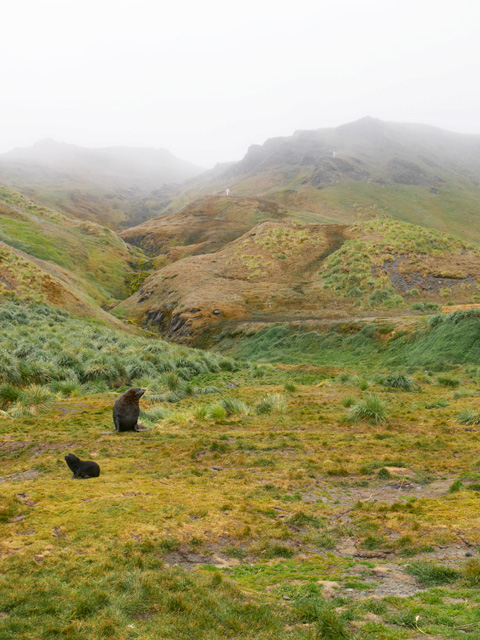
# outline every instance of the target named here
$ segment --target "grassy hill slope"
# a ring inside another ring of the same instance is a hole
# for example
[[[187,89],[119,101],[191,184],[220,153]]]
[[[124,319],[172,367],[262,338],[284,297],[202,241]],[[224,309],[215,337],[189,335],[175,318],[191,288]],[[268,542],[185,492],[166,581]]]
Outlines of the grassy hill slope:
[[[260,222],[267,220],[283,220],[288,214],[274,203],[254,198],[238,198],[222,196],[205,196],[187,206],[180,213],[163,215],[121,232],[120,236],[128,243],[140,247],[153,255],[162,254],[162,260],[173,260],[190,255],[195,255],[212,252],[222,248],[226,244],[234,240]]]
[[[124,326],[121,322],[101,308],[127,296],[138,279],[143,277],[144,254],[140,249],[127,245],[111,230],[90,222],[75,220],[34,203],[18,193],[0,185],[0,297],[18,300],[42,301],[77,314],[97,319],[114,326]]]
[[[116,234],[109,229],[93,223],[69,218],[57,212],[38,205],[16,192],[0,186],[0,240],[32,257],[53,263],[69,273],[72,280],[81,284],[91,297],[96,298],[99,304],[111,299],[124,298],[128,292],[126,281],[138,260],[143,256],[141,251],[125,244]]]

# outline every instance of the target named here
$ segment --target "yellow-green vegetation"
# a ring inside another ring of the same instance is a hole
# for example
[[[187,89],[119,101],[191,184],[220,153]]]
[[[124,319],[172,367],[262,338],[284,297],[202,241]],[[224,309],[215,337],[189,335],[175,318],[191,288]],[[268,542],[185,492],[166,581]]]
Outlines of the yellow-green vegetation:
[[[330,255],[322,266],[323,286],[341,296],[355,300],[356,307],[369,308],[378,307],[388,309],[412,304],[419,310],[432,311],[432,303],[418,302],[419,295],[425,300],[449,298],[455,286],[457,296],[473,301],[478,291],[478,283],[474,266],[457,256],[469,254],[471,260],[479,261],[478,248],[452,236],[404,222],[395,221],[388,216],[377,212],[373,218],[356,223],[350,227],[351,236],[338,251]],[[442,286],[447,281],[450,287]]]
[[[360,336],[370,347],[346,362],[344,346],[337,342],[338,357],[327,364],[257,364],[108,330],[43,306],[16,305],[0,306],[2,337],[0,527],[0,639],[103,638],[155,640],[243,638],[258,639],[409,639],[426,634],[436,638],[480,637],[480,520],[478,506],[480,483],[480,435],[474,423],[462,422],[461,411],[477,412],[480,355],[475,347],[478,313],[458,312],[424,326],[423,334],[403,335],[393,356],[373,329]],[[147,387],[141,404],[149,432],[119,434],[113,431],[112,405],[126,384]],[[69,452],[100,463],[100,478],[74,482],[63,458]],[[432,364],[406,364],[421,348]],[[382,418],[349,411],[353,406],[373,407]],[[463,364],[457,364],[453,341],[468,352]],[[296,335],[283,332],[283,350]],[[25,413],[26,394],[37,400]],[[457,380],[459,385],[446,385],[440,378]],[[271,359],[278,360],[279,344]]]
[[[0,246],[0,268],[2,276],[0,279],[0,294],[4,297],[12,297],[16,295],[26,300],[39,302],[44,300],[41,284],[43,273],[39,268],[13,251],[7,246]]]
[[[261,248],[272,259],[265,259],[265,253],[255,255],[245,254],[234,256],[228,263],[230,265],[235,258],[240,261],[249,271],[248,279],[262,276],[265,273],[263,267],[272,267],[275,260],[285,260],[291,257],[293,252],[303,249],[302,244],[309,240],[309,234],[307,229],[296,229],[286,227],[269,229],[264,234],[260,234],[254,237],[253,244]],[[251,241],[247,238],[241,244],[241,246],[251,246]]]
[[[305,228],[299,229],[286,228],[270,229],[265,234],[260,237],[255,238],[255,243],[264,247],[274,253],[278,253],[281,255],[289,255],[294,251],[299,250],[301,244],[308,240],[309,234],[308,229]]]
[[[176,214],[169,213],[147,221],[137,226],[125,230],[120,234],[126,241],[143,248],[156,257],[157,269],[164,265],[166,261],[171,262],[185,257],[218,250],[256,225],[265,221],[276,221],[285,217],[286,213],[275,203],[255,198],[239,198],[209,195],[191,202]]]
[[[35,204],[20,194],[0,185],[0,241],[35,258],[53,263],[67,270],[71,278],[91,297],[101,303],[114,299],[122,299],[130,293],[126,282],[136,269],[138,260],[142,258],[143,254],[140,249],[129,247],[111,230],[91,222],[74,220],[52,210]]]

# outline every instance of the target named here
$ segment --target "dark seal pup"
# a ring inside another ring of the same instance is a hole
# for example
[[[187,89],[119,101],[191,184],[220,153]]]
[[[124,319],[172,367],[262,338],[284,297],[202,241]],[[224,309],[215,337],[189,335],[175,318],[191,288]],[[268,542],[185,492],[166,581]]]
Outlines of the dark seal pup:
[[[65,456],[65,460],[68,466],[73,473],[73,479],[100,477],[100,467],[95,461],[81,461],[78,457],[71,453],[70,453]]]
[[[138,422],[139,412],[139,400],[146,390],[139,388],[130,388],[117,399],[113,408],[113,420],[117,432],[146,430],[148,429]]]

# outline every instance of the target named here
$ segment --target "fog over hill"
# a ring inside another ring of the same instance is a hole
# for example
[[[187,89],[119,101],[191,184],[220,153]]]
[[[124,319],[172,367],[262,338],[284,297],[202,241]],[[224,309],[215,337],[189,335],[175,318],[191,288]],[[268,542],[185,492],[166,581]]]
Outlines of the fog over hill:
[[[180,210],[187,203],[202,195],[220,193],[229,188],[233,196],[262,197],[307,215],[314,214],[313,221],[350,223],[355,219],[358,207],[375,207],[387,209],[391,215],[400,219],[458,234],[469,239],[480,239],[480,219],[478,215],[478,203],[480,199],[480,136],[454,133],[425,125],[393,123],[368,117],[335,128],[296,132],[291,136],[267,140],[263,145],[252,145],[243,159],[238,162],[219,165],[189,182],[188,188],[166,208],[168,213]]]
[[[127,226],[134,221],[138,222],[153,216],[144,200],[153,192],[168,183],[179,183],[200,173],[200,168],[177,158],[166,149],[116,147],[109,147],[101,149],[90,149],[46,139],[26,148],[19,148],[0,155],[0,182],[17,189],[45,205],[55,206],[67,214],[116,227],[120,225]]]
[[[20,191],[36,201],[56,208],[70,216],[97,222],[118,229],[134,226],[148,220],[179,212],[200,197],[224,194],[228,187],[232,197],[260,198],[274,203],[305,222],[350,224],[356,220],[359,210],[373,207],[387,210],[392,217],[459,235],[468,240],[480,240],[480,218],[477,213],[480,196],[480,136],[454,133],[426,125],[393,123],[367,117],[335,128],[295,132],[292,136],[268,139],[263,145],[252,145],[242,161],[218,164],[213,170],[205,171],[179,159],[164,149],[116,147],[89,149],[46,139],[28,148],[14,150],[0,155],[0,182]]]

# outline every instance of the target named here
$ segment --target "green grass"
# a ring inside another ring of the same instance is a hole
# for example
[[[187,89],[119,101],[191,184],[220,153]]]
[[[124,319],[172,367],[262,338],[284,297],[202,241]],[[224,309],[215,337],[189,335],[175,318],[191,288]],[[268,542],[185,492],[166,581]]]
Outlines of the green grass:
[[[92,558],[76,555],[74,550],[55,548],[39,565],[26,558],[18,558],[10,564],[8,578],[0,576],[0,609],[4,615],[0,620],[0,640],[36,638],[39,632],[47,639],[60,637],[73,639],[108,638],[176,639],[209,638],[213,640],[235,637],[255,638],[292,637],[284,628],[292,616],[279,606],[266,606],[247,597],[229,581],[224,581],[219,574],[203,575],[188,575],[184,571],[167,568],[155,548],[146,544],[116,542],[107,550],[103,559],[96,559],[92,564]],[[295,633],[292,638],[303,637]]]
[[[381,384],[387,387],[404,391],[411,391],[417,389],[417,385],[415,381],[410,377],[406,375],[402,374],[391,374],[384,377],[380,380]]]
[[[427,561],[418,561],[407,566],[406,570],[409,574],[414,576],[422,585],[429,586],[437,586],[453,582],[459,577],[459,571],[450,567],[438,565]]]
[[[132,336],[72,317],[66,312],[40,304],[26,305],[11,303],[0,305],[0,355],[0,406],[14,417],[33,414],[53,400],[55,394],[65,396],[86,394],[111,389],[121,389],[138,382],[147,381],[152,391],[163,391],[162,399],[170,390],[177,393],[176,400],[195,393],[194,379],[200,374],[218,370],[219,357],[171,345],[161,341]]]
[[[361,366],[363,361],[366,369],[371,366],[406,367],[419,367],[440,370],[453,363],[480,364],[480,310],[473,309],[442,315],[432,316],[426,325],[420,324],[416,330],[407,332],[400,331],[388,341],[383,340],[379,325],[340,325],[324,331],[298,331],[286,325],[278,325],[261,330],[253,335],[231,338],[224,333],[221,344],[237,357],[290,364],[307,363],[316,365]],[[459,381],[447,376],[440,376],[440,382],[449,386],[458,386]]]

